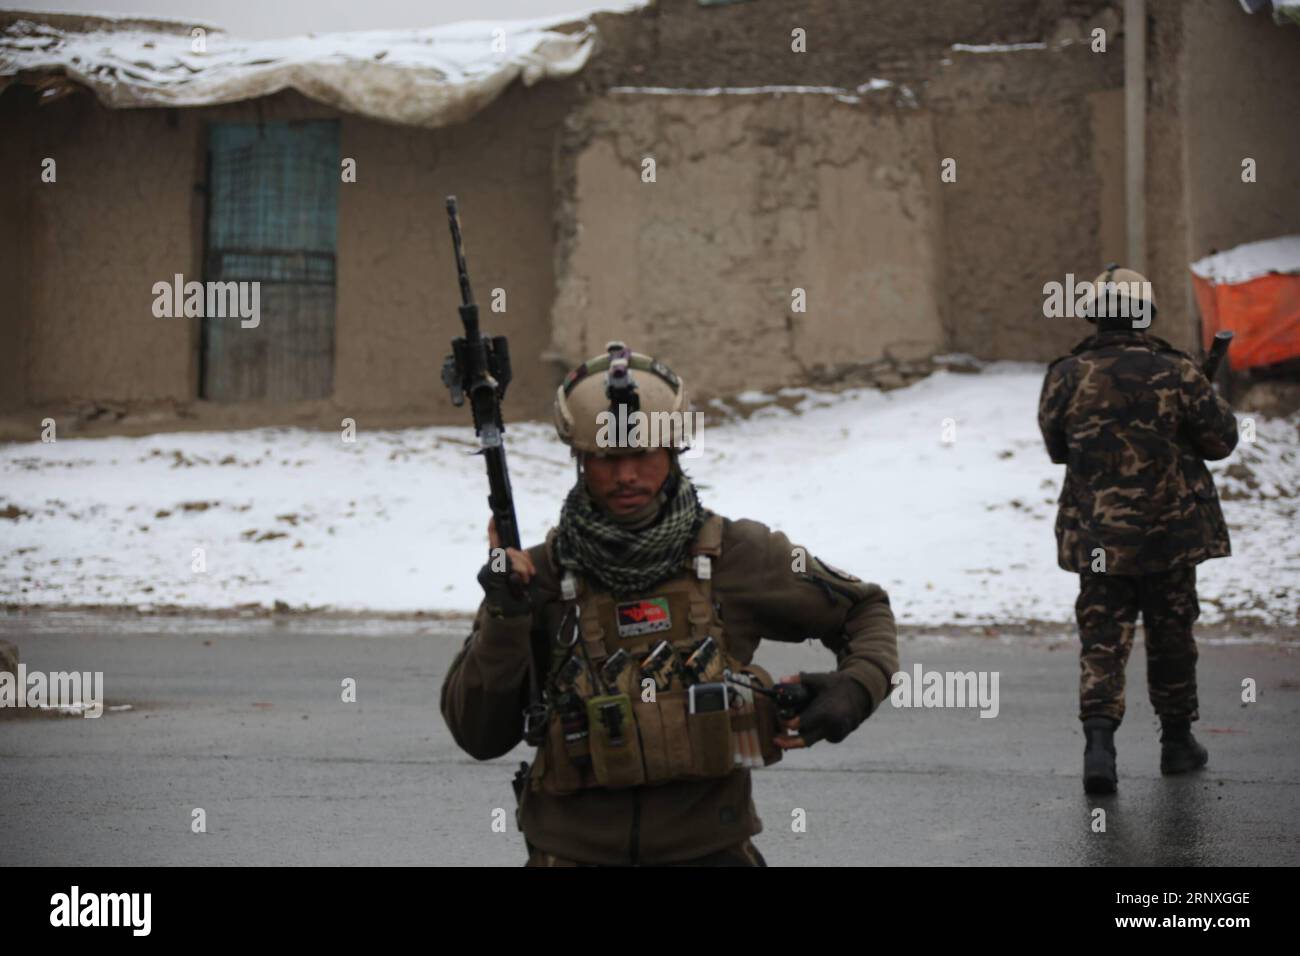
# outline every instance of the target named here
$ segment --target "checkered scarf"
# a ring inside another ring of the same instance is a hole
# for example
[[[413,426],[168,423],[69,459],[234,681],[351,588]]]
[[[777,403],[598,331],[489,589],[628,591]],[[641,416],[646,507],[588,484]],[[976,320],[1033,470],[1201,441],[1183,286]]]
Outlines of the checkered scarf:
[[[631,594],[646,591],[679,571],[690,546],[704,520],[704,512],[693,484],[685,474],[675,473],[668,479],[667,500],[655,522],[647,527],[634,530],[620,525],[598,508],[581,478],[569,493],[561,511],[556,544],[556,558],[563,568],[577,572],[592,580],[601,588],[616,594]]]

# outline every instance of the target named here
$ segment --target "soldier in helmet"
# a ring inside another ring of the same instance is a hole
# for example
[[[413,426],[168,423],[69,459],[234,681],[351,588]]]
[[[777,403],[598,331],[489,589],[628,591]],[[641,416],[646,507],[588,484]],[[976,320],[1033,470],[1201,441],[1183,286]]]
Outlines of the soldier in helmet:
[[[1193,623],[1199,615],[1195,566],[1206,559],[1230,555],[1229,538],[1212,477],[1203,462],[1227,457],[1239,438],[1234,413],[1190,357],[1145,331],[1157,313],[1150,283],[1139,273],[1112,265],[1094,281],[1085,316],[1098,327],[1095,333],[1049,367],[1040,398],[1039,425],[1052,461],[1067,466],[1056,525],[1059,566],[1081,577],[1076,612],[1081,641],[1080,717],[1085,734],[1084,785],[1088,793],[1112,793],[1117,787],[1114,735],[1124,716],[1125,670],[1139,614],[1144,624],[1150,700],[1162,726],[1161,772],[1169,775],[1204,767],[1208,754],[1190,732],[1198,713]]]
[[[750,838],[762,830],[751,796],[750,768],[777,761],[785,750],[842,740],[885,700],[898,662],[894,619],[886,592],[795,548],[786,536],[752,520],[723,518],[704,507],[677,459],[691,433],[683,381],[663,364],[617,343],[569,373],[556,393],[556,428],[577,462],[577,478],[545,543],[508,554],[514,580],[488,562],[478,576],[486,594],[468,639],[450,669],[442,689],[441,711],[458,745],[478,760],[500,757],[524,740],[538,749],[516,777],[517,815],[534,866],[671,864],[764,866]],[[816,637],[835,654],[835,669],[785,678],[778,690],[800,689],[807,706],[784,720],[770,698],[775,682],[753,659],[761,638],[795,642]]]

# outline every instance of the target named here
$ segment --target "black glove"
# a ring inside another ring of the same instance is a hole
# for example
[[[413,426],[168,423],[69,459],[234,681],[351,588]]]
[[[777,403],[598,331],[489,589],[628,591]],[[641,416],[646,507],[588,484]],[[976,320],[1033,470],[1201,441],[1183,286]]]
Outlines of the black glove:
[[[507,571],[494,571],[488,561],[478,573],[477,579],[485,593],[485,604],[490,615],[497,618],[522,616],[531,612],[532,605],[527,588],[522,583],[517,575]]]
[[[840,743],[868,716],[871,704],[870,696],[859,683],[843,672],[817,673],[800,673],[800,682],[811,694],[811,701],[799,715],[799,734],[809,747],[823,739],[833,743]]]

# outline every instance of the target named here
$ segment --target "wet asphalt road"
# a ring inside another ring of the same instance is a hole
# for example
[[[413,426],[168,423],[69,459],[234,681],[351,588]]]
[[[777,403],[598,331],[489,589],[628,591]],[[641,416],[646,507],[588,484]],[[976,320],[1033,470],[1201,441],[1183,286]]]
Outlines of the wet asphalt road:
[[[0,713],[0,865],[323,864],[519,865],[523,839],[514,829],[509,779],[526,750],[483,764],[458,751],[437,711],[439,685],[465,630],[458,622],[214,621],[44,615],[0,617],[0,638],[15,642],[29,670],[103,670],[107,704],[131,703],[133,709],[92,718]],[[903,669],[998,671],[1000,712],[987,720],[972,709],[897,709],[887,704],[845,743],[797,753],[755,775],[755,799],[766,829],[755,841],[771,864],[780,865],[1296,865],[1300,855],[1300,644],[1201,645],[1201,719],[1196,732],[1212,753],[1208,770],[1183,779],[1159,776],[1157,724],[1145,695],[1145,663],[1140,642],[1129,668],[1129,714],[1118,735],[1120,794],[1110,798],[1086,798],[1080,783],[1082,740],[1074,710],[1078,663],[1071,639],[902,638]],[[774,673],[827,668],[832,657],[817,645],[763,645],[758,660]],[[1242,706],[1241,680],[1256,679],[1259,701]],[[341,702],[341,681],[356,678],[357,703]],[[205,810],[207,833],[191,833],[192,809]],[[493,809],[507,810],[508,832],[493,832]],[[791,832],[794,809],[806,811],[807,832]],[[1095,807],[1106,809],[1106,833],[1092,832]]]

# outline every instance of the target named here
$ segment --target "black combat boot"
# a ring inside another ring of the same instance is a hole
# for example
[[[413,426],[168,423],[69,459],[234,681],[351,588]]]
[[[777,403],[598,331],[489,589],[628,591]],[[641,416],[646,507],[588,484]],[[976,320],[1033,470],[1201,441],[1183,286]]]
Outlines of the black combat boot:
[[[1114,733],[1119,723],[1108,717],[1094,717],[1083,720],[1083,727],[1087,743],[1084,756],[1084,788],[1088,794],[1106,794],[1115,793],[1117,786],[1116,755],[1114,741]]]
[[[1190,720],[1186,718],[1162,718],[1161,753],[1161,773],[1167,775],[1184,773],[1204,767],[1208,760],[1208,751],[1192,736],[1190,728]]]

